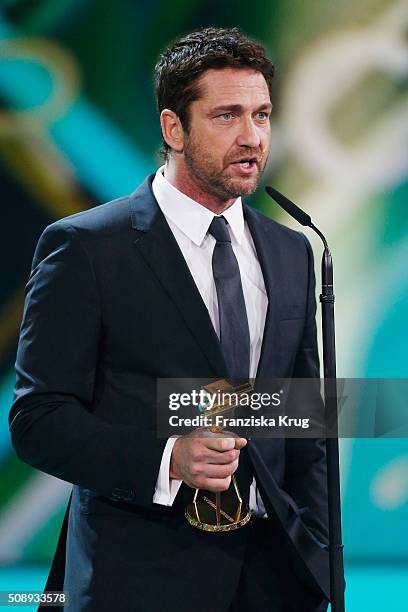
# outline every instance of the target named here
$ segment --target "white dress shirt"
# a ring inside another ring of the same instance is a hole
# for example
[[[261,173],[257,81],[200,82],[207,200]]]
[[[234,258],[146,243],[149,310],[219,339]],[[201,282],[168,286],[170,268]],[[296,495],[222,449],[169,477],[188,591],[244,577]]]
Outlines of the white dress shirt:
[[[165,166],[161,166],[156,173],[152,186],[155,197],[177,242],[208,311],[212,323],[219,338],[219,319],[216,289],[212,271],[212,257],[216,239],[207,232],[215,214],[175,188],[165,177]],[[241,198],[237,198],[233,204],[221,214],[227,221],[230,232],[232,247],[238,262],[241,278],[250,334],[250,379],[256,376],[261,350],[268,300],[261,269],[249,229],[244,219]],[[170,438],[164,449],[153,502],[164,505],[172,505],[182,481],[169,478],[170,458],[176,438]],[[251,487],[250,506],[257,513],[264,514],[264,509],[253,484]]]

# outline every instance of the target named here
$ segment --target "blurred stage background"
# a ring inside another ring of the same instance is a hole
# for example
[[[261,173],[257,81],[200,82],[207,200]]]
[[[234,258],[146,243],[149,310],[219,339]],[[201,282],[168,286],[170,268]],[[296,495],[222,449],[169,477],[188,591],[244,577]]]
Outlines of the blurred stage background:
[[[83,0],[2,0],[0,7],[0,87],[1,275],[0,298],[0,590],[42,589],[64,512],[70,486],[24,466],[14,455],[10,445],[7,421],[14,379],[13,367],[24,292],[35,244],[44,227],[54,220],[132,191],[159,163],[160,130],[153,97],[152,70],[160,50],[177,35],[204,25],[237,26],[264,43],[276,65],[271,159],[263,180],[275,186],[308,210],[329,239],[335,260],[338,372],[341,377],[407,377],[408,295],[408,95],[408,4],[402,0],[315,0],[189,1]],[[342,440],[342,488],[348,610],[404,610],[408,577],[408,445],[406,439]],[[290,222],[260,190],[252,199],[253,205],[290,226]],[[318,268],[322,249],[311,236]]]

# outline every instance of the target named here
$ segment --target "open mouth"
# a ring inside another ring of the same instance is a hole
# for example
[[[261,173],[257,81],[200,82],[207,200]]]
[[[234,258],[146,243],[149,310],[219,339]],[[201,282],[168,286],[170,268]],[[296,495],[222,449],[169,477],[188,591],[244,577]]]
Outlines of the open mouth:
[[[236,166],[237,166],[242,169],[246,170],[250,170],[254,169],[257,165],[257,159],[255,158],[243,158],[241,159],[231,163]]]
[[[232,163],[237,164],[238,164],[244,168],[249,168],[252,164],[256,164],[256,158],[254,157],[249,157],[241,159],[240,159],[237,161]]]

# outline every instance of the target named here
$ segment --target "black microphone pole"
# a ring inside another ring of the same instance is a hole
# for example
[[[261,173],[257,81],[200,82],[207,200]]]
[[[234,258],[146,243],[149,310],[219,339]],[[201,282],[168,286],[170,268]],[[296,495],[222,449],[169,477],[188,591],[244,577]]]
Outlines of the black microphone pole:
[[[328,505],[329,539],[330,581],[331,607],[332,612],[344,612],[345,608],[344,597],[344,570],[341,517],[340,481],[338,431],[338,415],[336,373],[335,333],[334,312],[333,271],[332,257],[326,239],[319,229],[315,227],[310,216],[299,208],[279,192],[268,185],[265,190],[285,211],[303,225],[312,228],[319,236],[325,245],[322,260],[322,289],[320,297],[322,312],[323,355],[324,369],[325,411],[326,424],[331,423],[331,435],[326,438]]]

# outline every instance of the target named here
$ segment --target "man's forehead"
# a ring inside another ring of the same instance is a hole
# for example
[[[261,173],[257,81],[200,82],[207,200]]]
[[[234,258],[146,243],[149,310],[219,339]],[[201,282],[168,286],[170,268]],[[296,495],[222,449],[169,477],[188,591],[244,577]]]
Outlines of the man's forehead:
[[[199,79],[200,98],[204,103],[220,105],[224,103],[235,102],[239,103],[240,99],[244,98],[256,98],[258,101],[266,103],[270,102],[269,90],[265,79],[262,73],[251,69],[241,68],[224,68],[220,69],[208,69]]]

